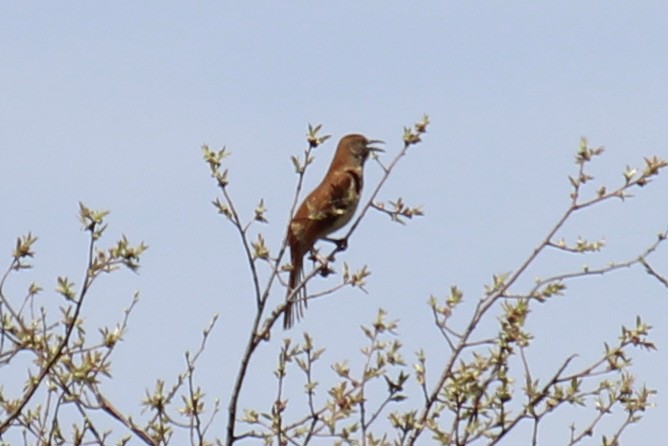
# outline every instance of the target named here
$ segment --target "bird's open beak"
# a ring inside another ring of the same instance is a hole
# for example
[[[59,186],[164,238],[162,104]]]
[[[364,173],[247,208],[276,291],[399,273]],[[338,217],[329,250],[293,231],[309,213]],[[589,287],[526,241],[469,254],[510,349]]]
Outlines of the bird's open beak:
[[[374,152],[385,152],[385,150],[381,148],[376,147],[372,147],[371,144],[382,144],[386,143],[382,140],[369,140],[366,147],[367,147],[368,150]]]

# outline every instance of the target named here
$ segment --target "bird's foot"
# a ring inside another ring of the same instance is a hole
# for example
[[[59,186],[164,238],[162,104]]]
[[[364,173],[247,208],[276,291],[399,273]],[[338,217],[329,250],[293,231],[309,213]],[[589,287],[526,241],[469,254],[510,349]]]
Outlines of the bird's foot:
[[[328,263],[323,263],[320,265],[320,269],[319,273],[321,277],[326,277],[333,273],[336,273],[334,269],[330,267],[329,263],[327,262]]]
[[[339,252],[344,251],[346,250],[348,246],[348,242],[347,238],[333,239],[335,238],[325,238],[323,239],[336,245],[336,251]]]

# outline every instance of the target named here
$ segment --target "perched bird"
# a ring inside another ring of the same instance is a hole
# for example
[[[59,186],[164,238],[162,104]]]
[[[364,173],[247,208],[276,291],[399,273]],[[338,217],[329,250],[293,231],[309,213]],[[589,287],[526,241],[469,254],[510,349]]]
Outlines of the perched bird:
[[[292,268],[289,275],[288,292],[284,318],[284,329],[290,328],[303,314],[303,309],[307,306],[305,289],[293,294],[303,276],[303,259],[306,253],[312,250],[316,240],[326,239],[328,235],[346,225],[354,215],[359,202],[363,185],[363,167],[370,153],[384,150],[370,145],[384,142],[379,140],[370,140],[360,134],[349,134],[340,140],[330,166],[323,180],[303,201],[290,223],[287,236],[291,254]]]

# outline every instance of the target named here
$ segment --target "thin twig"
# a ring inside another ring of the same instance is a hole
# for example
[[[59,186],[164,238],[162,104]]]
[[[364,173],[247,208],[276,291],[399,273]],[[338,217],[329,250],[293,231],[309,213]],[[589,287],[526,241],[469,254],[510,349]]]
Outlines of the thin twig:
[[[563,226],[573,213],[590,207],[598,203],[615,198],[623,198],[626,190],[632,187],[646,185],[648,175],[644,174],[633,180],[627,179],[625,184],[610,192],[599,193],[595,198],[579,202],[581,181],[571,181],[573,191],[570,196],[571,201],[569,206],[543,239],[534,249],[515,272],[510,275],[507,280],[487,293],[477,304],[467,328],[458,342],[454,351],[445,364],[442,372],[427,401],[417,417],[416,427],[411,433],[408,440],[408,444],[414,444],[424,429],[430,412],[447,380],[451,375],[452,368],[466,347],[468,341],[478,324],[498,299],[504,297],[508,289],[517,282],[527,269],[544,249],[549,246],[555,235]],[[585,178],[584,167],[587,160],[581,159],[578,162],[578,178]],[[563,278],[577,277],[588,273],[574,273]],[[619,266],[609,267],[614,269],[624,267],[624,263]],[[638,259],[626,263],[638,263]],[[654,246],[647,251],[651,252],[656,247]]]
[[[66,323],[65,334],[62,341],[55,350],[52,357],[43,367],[38,375],[31,380],[32,384],[24,394],[20,402],[13,411],[0,425],[0,435],[4,433],[15,419],[20,415],[39,387],[44,379],[50,372],[53,367],[61,358],[66,347],[69,343],[72,334],[78,322],[79,315],[87,292],[96,275],[91,274],[91,268],[93,264],[94,249],[95,245],[94,226],[90,231],[91,235],[88,252],[88,260],[86,272],[80,293],[75,305],[74,312],[70,320]]]
[[[661,283],[666,287],[668,288],[668,278],[665,277],[661,275],[653,268],[650,265],[642,256],[639,260],[639,261],[645,268],[646,272],[650,275],[654,277]]]
[[[278,274],[280,262],[287,245],[287,236],[283,243],[263,293],[259,289],[259,279],[251,256],[251,268],[256,291],[257,306],[256,313],[239,367],[228,406],[228,412],[226,444],[230,445],[234,443],[237,407],[247,370],[253,353],[261,341],[268,338],[272,326],[279,314],[276,309],[272,314],[271,323],[265,325],[261,333],[259,329],[272,284]],[[300,169],[296,190],[290,210],[290,219],[297,204],[303,181],[304,169]],[[235,226],[239,229],[243,244],[248,256],[250,251],[245,235],[241,230],[240,222],[236,216]],[[310,156],[312,145],[305,152],[305,167]],[[285,307],[285,303],[278,307],[283,311]],[[231,199],[226,193],[226,198],[231,204]]]

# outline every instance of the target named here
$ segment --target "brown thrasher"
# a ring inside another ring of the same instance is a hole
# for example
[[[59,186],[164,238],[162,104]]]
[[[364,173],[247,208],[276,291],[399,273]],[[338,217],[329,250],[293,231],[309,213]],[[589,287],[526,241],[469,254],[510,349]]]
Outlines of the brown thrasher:
[[[340,140],[330,166],[323,180],[305,199],[290,222],[287,237],[290,249],[292,267],[289,278],[284,319],[284,329],[290,328],[303,314],[303,309],[307,307],[306,294],[304,287],[298,292],[294,292],[303,276],[303,259],[306,253],[312,250],[315,243],[319,238],[336,242],[340,249],[345,249],[345,240],[338,241],[326,238],[329,234],[341,228],[350,221],[356,210],[360,199],[363,182],[363,167],[371,151],[384,151],[369,145],[384,142],[379,140],[369,140],[360,134],[349,134]]]

